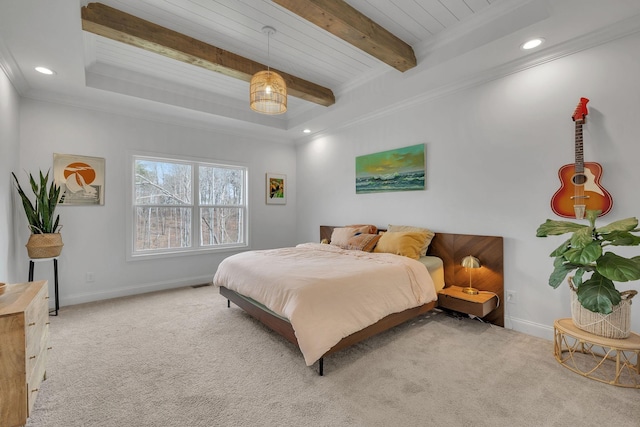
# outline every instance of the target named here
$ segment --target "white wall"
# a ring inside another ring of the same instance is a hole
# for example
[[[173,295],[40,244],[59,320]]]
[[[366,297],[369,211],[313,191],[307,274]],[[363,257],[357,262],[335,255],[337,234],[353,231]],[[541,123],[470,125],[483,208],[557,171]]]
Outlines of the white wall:
[[[132,151],[192,157],[245,164],[249,169],[250,235],[252,248],[287,246],[295,243],[296,228],[296,178],[295,149],[292,145],[198,129],[28,99],[22,99],[20,113],[20,166],[9,170],[36,172],[40,169],[46,170],[52,167],[53,152],[101,157],[106,159],[105,206],[60,206],[57,211],[61,218],[64,246],[60,260],[60,305],[66,305],[172,287],[210,282],[218,264],[229,252],[212,255],[199,255],[126,262],[126,202],[129,156]],[[265,205],[265,172],[287,174],[290,183],[287,206]],[[24,265],[23,273],[17,280],[26,281],[28,259],[23,246],[28,237],[25,218],[21,211],[16,211],[16,224],[21,232],[17,243],[18,265]],[[41,263],[36,266],[35,279],[47,279],[53,284],[52,267]],[[94,272],[96,282],[86,283],[86,272]],[[23,172],[20,182],[28,183]]]
[[[298,149],[298,232],[300,241],[316,240],[319,224],[373,223],[381,227],[389,223],[425,226],[444,232],[503,236],[505,249],[505,289],[517,291],[517,302],[505,306],[505,323],[507,327],[551,339],[554,318],[569,317],[570,292],[567,286],[554,290],[546,284],[553,265],[548,254],[563,242],[562,237],[544,239],[535,237],[537,226],[547,218],[555,218],[550,208],[551,195],[561,186],[556,174],[561,165],[574,162],[574,127],[571,117],[580,97],[590,98],[590,111],[584,130],[585,160],[600,162],[604,169],[602,184],[614,197],[614,209],[602,219],[602,224],[618,219],[640,215],[640,203],[636,188],[640,180],[638,161],[640,157],[636,123],[640,120],[640,56],[628,52],[640,52],[640,33],[631,36],[431,101],[326,134],[300,145]],[[361,155],[420,143],[426,143],[427,171],[427,190],[418,192],[355,194],[355,157]],[[635,307],[632,314],[632,330],[640,330],[640,311]],[[632,282],[618,286],[624,289],[638,288],[640,284]]]
[[[60,263],[61,301],[63,305],[209,281],[221,259],[230,254],[189,256],[153,261],[126,262],[125,207],[127,153],[133,150],[242,162],[250,167],[251,236],[253,248],[277,247],[318,239],[318,225],[368,222],[383,226],[391,222],[429,226],[436,231],[504,236],[505,246],[505,289],[517,291],[517,303],[506,305],[506,327],[550,338],[554,318],[569,316],[569,289],[552,290],[546,283],[553,264],[548,255],[560,242],[560,238],[536,239],[536,226],[553,215],[548,202],[559,186],[557,171],[560,166],[573,161],[573,125],[570,118],[580,96],[592,99],[585,129],[585,160],[600,162],[604,168],[603,184],[614,197],[614,208],[602,223],[640,214],[640,203],[634,191],[640,177],[635,159],[640,158],[635,129],[640,103],[640,58],[632,53],[640,48],[640,33],[433,100],[323,134],[294,148],[271,141],[198,129],[28,99],[19,99],[4,75],[0,73],[1,165],[8,174],[0,180],[0,280],[26,281],[28,263],[24,247],[28,234],[20,205],[14,207],[15,222],[5,207],[13,198],[8,171],[34,171],[51,168],[53,152],[106,157],[106,204],[102,207],[60,207],[65,245]],[[425,142],[427,161],[427,190],[418,192],[355,195],[354,170],[356,156]],[[286,173],[290,181],[287,206],[267,206],[264,202],[264,172]],[[52,280],[51,267],[38,265],[35,277]],[[640,314],[636,308],[632,315],[632,329],[640,331]],[[85,272],[95,272],[95,283],[85,283]],[[639,288],[637,281],[621,288]]]
[[[0,67],[0,170],[2,174],[0,178],[0,282],[16,282],[16,262],[14,246],[15,236],[13,225],[13,190],[13,184],[10,172],[18,162],[19,132],[19,96],[4,71]]]

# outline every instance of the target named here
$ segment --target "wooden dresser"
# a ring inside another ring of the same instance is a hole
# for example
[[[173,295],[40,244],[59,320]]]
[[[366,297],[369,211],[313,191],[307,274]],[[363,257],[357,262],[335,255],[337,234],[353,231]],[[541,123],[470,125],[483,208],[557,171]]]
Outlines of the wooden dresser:
[[[0,297],[0,426],[9,427],[25,425],[37,396],[39,387],[45,376],[49,334],[49,318],[48,287],[47,280],[7,285],[5,292]]]

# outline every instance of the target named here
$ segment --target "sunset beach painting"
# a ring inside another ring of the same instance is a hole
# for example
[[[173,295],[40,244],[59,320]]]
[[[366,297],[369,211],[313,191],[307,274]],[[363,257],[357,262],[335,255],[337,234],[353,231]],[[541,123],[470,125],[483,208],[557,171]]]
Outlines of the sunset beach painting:
[[[410,146],[356,157],[356,194],[380,192],[424,190],[426,173],[424,144]]]

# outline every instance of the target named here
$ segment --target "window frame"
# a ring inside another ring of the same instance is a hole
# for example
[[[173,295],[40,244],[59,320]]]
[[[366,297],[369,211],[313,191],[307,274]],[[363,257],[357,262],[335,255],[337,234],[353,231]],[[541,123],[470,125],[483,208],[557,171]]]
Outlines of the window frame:
[[[140,152],[128,152],[128,171],[127,218],[126,222],[127,234],[127,261],[140,260],[224,252],[249,248],[249,169],[245,164],[205,158],[197,158],[175,155]],[[139,160],[173,163],[181,163],[190,165],[192,181],[191,190],[191,203],[187,205],[163,205],[159,204],[147,205],[135,204],[135,178],[136,162]],[[153,207],[191,208],[191,246],[184,248],[171,248],[140,251],[136,249],[136,211],[139,206]],[[200,203],[200,180],[199,173],[200,166],[238,169],[243,172],[243,186],[242,203],[238,205],[212,205]],[[201,222],[200,209],[217,208],[239,208],[242,219],[242,226],[239,232],[244,236],[241,243],[227,243],[216,245],[202,245]]]

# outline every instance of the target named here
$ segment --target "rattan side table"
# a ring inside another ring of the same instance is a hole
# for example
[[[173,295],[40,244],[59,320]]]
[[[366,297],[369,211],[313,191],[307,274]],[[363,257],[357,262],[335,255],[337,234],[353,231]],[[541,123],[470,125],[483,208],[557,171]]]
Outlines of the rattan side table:
[[[617,386],[640,389],[640,335],[633,333],[627,339],[615,339],[598,336],[582,330],[575,326],[571,318],[564,318],[554,321],[554,356],[561,365],[578,374],[594,380]]]

